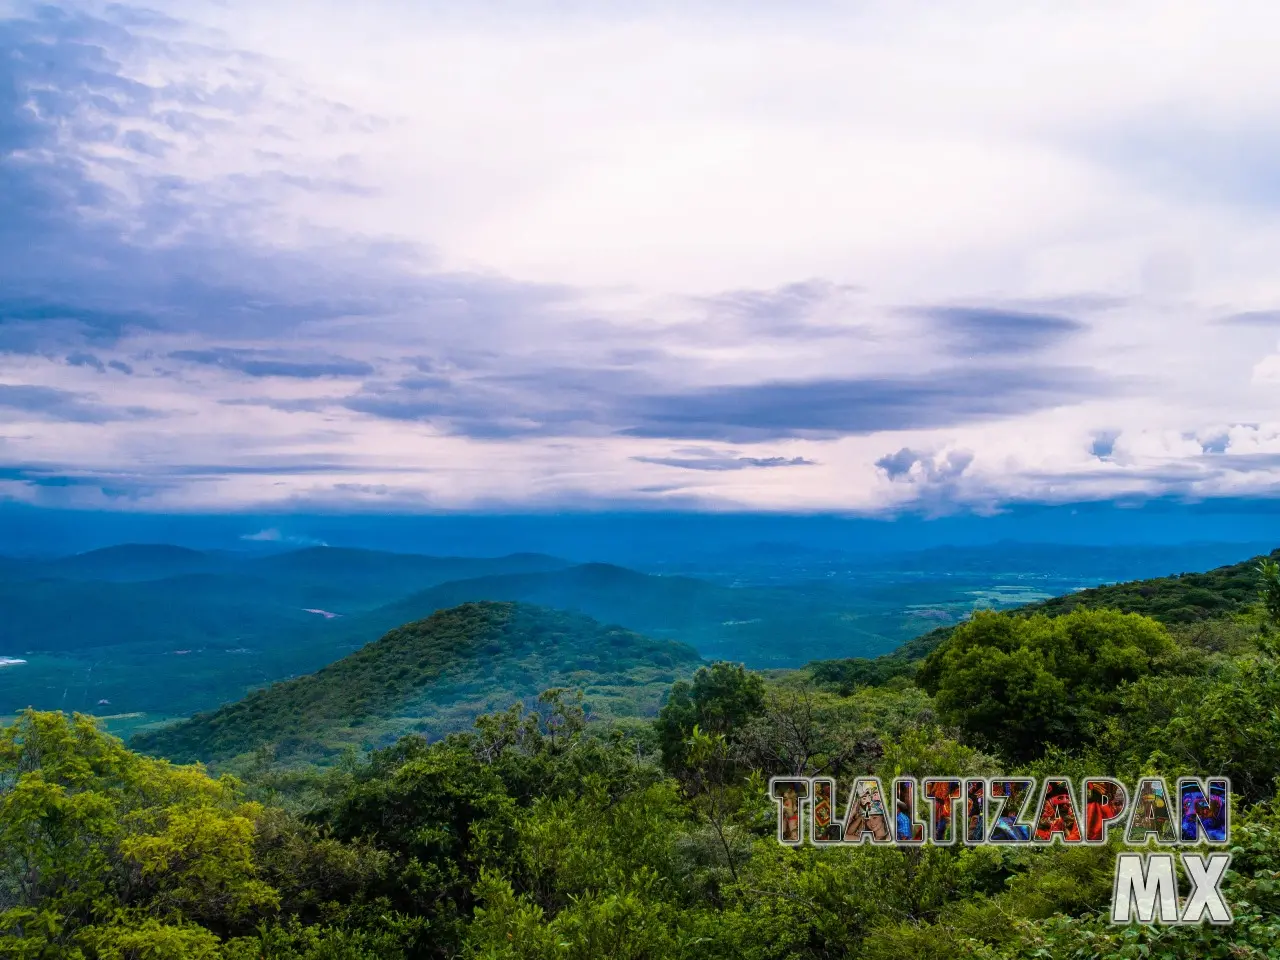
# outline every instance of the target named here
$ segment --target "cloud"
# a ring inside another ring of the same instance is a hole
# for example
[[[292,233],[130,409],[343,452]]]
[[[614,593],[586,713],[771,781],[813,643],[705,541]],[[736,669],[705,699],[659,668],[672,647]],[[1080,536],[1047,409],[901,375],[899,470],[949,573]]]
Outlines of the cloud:
[[[649,2],[625,14],[534,3],[503,15],[520,30],[493,30],[485,12],[319,3],[300,32],[297,11],[234,0],[212,5],[21,7],[0,28],[0,401],[6,421],[40,421],[0,437],[4,496],[93,505],[104,489],[134,492],[113,505],[219,509],[251,503],[404,504],[417,508],[680,502],[720,508],[886,510],[917,500],[989,507],[1011,499],[1173,490],[1203,497],[1272,489],[1276,358],[1258,349],[1257,332],[1280,324],[1271,251],[1280,246],[1267,170],[1275,167],[1280,70],[1265,37],[1274,9],[1208,20],[1144,2],[1116,11],[1101,35],[1086,15],[1065,8],[978,19],[947,9],[810,5],[785,12]],[[1185,71],[1187,37],[1193,38],[1205,70]],[[1162,52],[1139,71],[1128,54],[1137,46]],[[451,98],[404,98],[404,89],[447,89]],[[674,484],[650,483],[658,466],[682,470]]]
[[[742,441],[813,435],[832,436],[955,426],[975,420],[1008,417],[1111,393],[1118,388],[1087,368],[1025,366],[1019,367],[955,368],[925,375],[890,377],[869,377],[717,387],[683,393],[639,397],[630,401],[627,413],[640,422],[621,431],[628,436],[680,437]]]
[[[324,541],[310,537],[284,534],[279,528],[265,528],[254,533],[241,535],[240,539],[248,542],[299,545],[304,546],[328,546]]]
[[[38,418],[77,423],[100,424],[154,418],[157,412],[141,406],[120,407],[98,402],[89,395],[44,386],[0,383],[0,408],[5,408]]]
[[[1061,315],[990,308],[959,306],[910,307],[908,312],[931,321],[953,350],[962,354],[978,355],[1031,353],[1045,349],[1087,328],[1081,321]]]
[[[1265,327],[1280,326],[1280,310],[1256,310],[1236,313],[1220,318],[1217,322],[1224,325],[1239,326],[1252,326]]]
[[[806,281],[791,283],[767,290],[734,290],[692,300],[693,305],[705,311],[705,317],[697,322],[700,335],[772,337],[846,337],[852,334],[866,334],[866,328],[855,321],[859,314],[857,296],[863,289],[855,285],[839,284],[820,278],[814,278]]]
[[[83,352],[76,352],[66,356],[66,362],[70,365],[75,366],[88,367],[100,372],[105,372],[106,368],[102,361],[95,356],[91,354]]]
[[[802,457],[746,457],[729,454],[720,454],[710,450],[701,449],[683,450],[684,456],[663,457],[645,456],[632,456],[633,461],[691,470],[721,472],[765,468],[772,468],[816,465],[815,461]]]
[[[182,350],[169,353],[169,357],[191,363],[219,367],[254,377],[278,377],[308,379],[331,377],[355,377],[372,375],[374,367],[366,362],[335,356],[312,359],[287,359],[278,351],[254,349],[212,348],[200,350]]]
[[[64,345],[86,343],[104,345],[116,343],[127,330],[155,328],[154,319],[140,312],[118,311],[62,302],[51,296],[47,299],[41,295],[7,299],[0,296],[0,352],[17,353],[39,353],[42,349]],[[20,281],[10,278],[9,282],[16,289]],[[3,237],[0,233],[0,250],[6,249]],[[5,160],[0,156],[0,171]]]
[[[1200,441],[1204,454],[1220,454],[1225,453],[1230,441],[1230,434],[1227,432],[1222,432],[1209,437]]]
[[[1166,107],[1151,112],[1139,119],[1127,118],[1123,124],[1099,130],[1088,142],[1089,148],[1149,190],[1156,189],[1190,200],[1243,206],[1255,210],[1280,207],[1280,182],[1275,175],[1274,158],[1280,154],[1280,124],[1269,122],[1243,124],[1227,110],[1214,117],[1196,116],[1194,112]]]
[[[74,468],[58,468],[24,465],[0,465],[0,491],[7,484],[39,494],[42,501],[65,505],[68,499],[79,500],[86,494],[102,498],[111,503],[126,501],[143,502],[176,490],[179,485],[162,479],[123,472],[100,472],[78,471]]]
[[[341,172],[351,158],[315,156],[300,146],[299,134],[321,131],[334,144],[369,128],[370,120],[337,103],[294,90],[284,99],[271,99],[267,91],[288,87],[267,59],[237,49],[174,19],[145,17],[135,8],[114,4],[102,15],[44,7],[33,15],[0,20],[0,46],[13,53],[0,62],[0,281],[9,296],[0,303],[0,349],[35,353],[52,343],[114,343],[124,336],[177,331],[215,337],[265,340],[310,326],[415,314],[420,322],[484,322],[556,300],[554,284],[522,284],[496,276],[421,270],[428,255],[420,245],[313,228],[299,212],[319,201],[367,199],[374,190]],[[214,346],[226,364],[264,370],[269,361]],[[280,376],[326,376],[324,365],[288,367],[281,359]],[[235,157],[240,169],[209,169],[219,150]],[[285,244],[278,233],[296,228],[307,241]]]
[[[921,452],[904,447],[895,453],[886,455],[875,462],[877,466],[891,481],[898,482],[941,484],[948,483],[959,478],[973,462],[974,456],[971,451],[953,450],[944,455]]]
[[[468,437],[497,438],[590,435],[605,435],[624,426],[622,409],[636,392],[653,386],[652,378],[635,370],[574,368],[550,364],[540,368],[530,363],[527,370],[510,373],[481,370],[452,375],[409,375],[392,382],[366,382],[360,391],[341,400],[341,406],[356,413],[392,421],[432,423],[439,430]]]

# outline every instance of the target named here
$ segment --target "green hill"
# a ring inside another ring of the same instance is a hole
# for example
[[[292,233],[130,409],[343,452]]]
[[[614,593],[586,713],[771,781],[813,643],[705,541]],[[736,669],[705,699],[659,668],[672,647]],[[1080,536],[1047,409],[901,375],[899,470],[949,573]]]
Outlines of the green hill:
[[[1028,617],[1041,612],[1054,617],[1077,610],[1111,609],[1148,616],[1172,628],[1223,618],[1243,612],[1258,601],[1258,563],[1265,558],[1280,559],[1280,548],[1267,554],[1200,573],[1192,573],[1099,586],[1022,606],[1010,612]],[[806,668],[817,681],[846,691],[859,684],[879,685],[895,677],[909,674],[950,636],[955,626],[946,626],[925,633],[884,656],[873,658],[849,658],[814,661]]]
[[[484,600],[523,602],[579,612],[606,622],[624,624],[631,629],[652,633],[708,629],[734,617],[770,615],[770,599],[688,577],[651,575],[608,564],[591,563],[554,571],[502,574],[455,580],[419,591],[352,621],[352,627],[378,622],[386,624],[404,623],[462,603]]]
[[[225,707],[164,728],[139,733],[132,742],[139,749],[180,761],[220,761],[269,745],[279,758],[323,759],[350,745],[365,748],[379,746],[412,729],[436,734],[467,726],[475,716],[558,685],[583,689],[592,712],[620,717],[654,712],[671,681],[691,671],[700,659],[691,647],[606,626],[581,615],[520,604],[487,602],[464,604],[405,625],[315,673],[269,686]]]
[[[1245,561],[1220,567],[1201,573],[1184,573],[1180,575],[1095,587],[1033,605],[1026,610],[1056,615],[1078,609],[1110,608],[1149,616],[1169,626],[1219,618],[1243,611],[1258,600],[1257,564],[1265,557],[1259,556]],[[1267,555],[1280,560],[1280,548]]]

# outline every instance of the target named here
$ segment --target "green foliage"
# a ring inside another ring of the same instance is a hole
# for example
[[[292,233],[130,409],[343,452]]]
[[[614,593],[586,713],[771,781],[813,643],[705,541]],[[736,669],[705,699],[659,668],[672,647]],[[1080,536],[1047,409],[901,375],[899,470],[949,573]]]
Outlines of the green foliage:
[[[1221,661],[1203,676],[1147,676],[1120,692],[1118,709],[1108,720],[1100,745],[1113,768],[1124,771],[1163,770],[1171,775],[1230,776],[1235,793],[1252,802],[1272,795],[1276,776],[1280,775],[1280,665],[1273,656],[1262,655]]]
[[[942,719],[959,726],[981,743],[1017,761],[1036,757],[1045,743],[1085,743],[1094,740],[1105,717],[1117,709],[1117,688],[1149,672],[1161,656],[1171,654],[1174,646],[1163,626],[1143,616],[1107,611],[1078,610],[1055,618],[1040,614],[1028,618],[979,611],[932,654],[921,669],[920,681],[935,697]]]
[[[679,769],[684,765],[688,747],[687,742],[695,727],[712,734],[723,734],[739,727],[762,710],[764,702],[764,682],[760,675],[746,670],[742,665],[721,661],[697,670],[691,683],[681,680],[674,684],[655,724],[665,766],[670,770]]]
[[[253,859],[254,825],[262,809],[239,800],[234,782],[210,780],[199,768],[183,768],[128,752],[118,740],[100,734],[87,718],[28,712],[0,735],[0,923],[27,955],[144,956],[211,956],[218,939],[211,931],[232,931],[276,910],[277,893],[259,878]]]
[[[1076,909],[1045,915],[1019,904],[1008,912],[998,937],[970,935],[959,943],[960,955],[981,960],[1018,960],[1025,957],[1042,957],[1048,960],[1076,960],[1084,957],[1177,960],[1184,958],[1221,958],[1225,960],[1263,960],[1280,954],[1280,802],[1257,805],[1233,825],[1233,861],[1223,886],[1225,899],[1230,903],[1235,922],[1231,926],[1199,925],[1176,926],[1109,925],[1102,911],[1077,904]]]

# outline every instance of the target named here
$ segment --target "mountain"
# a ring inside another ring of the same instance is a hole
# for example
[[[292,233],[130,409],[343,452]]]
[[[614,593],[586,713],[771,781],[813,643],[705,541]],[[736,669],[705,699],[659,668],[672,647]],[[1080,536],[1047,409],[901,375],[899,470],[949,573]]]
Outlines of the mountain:
[[[517,603],[465,603],[395,629],[361,649],[309,675],[271,685],[229,705],[173,725],[135,735],[134,747],[177,761],[222,761],[268,745],[283,759],[324,759],[348,745],[365,748],[383,744],[410,730],[438,733],[466,726],[477,715],[556,686],[584,688],[592,711],[617,716],[653,712],[670,683],[700,662],[697,652],[685,644],[650,638],[576,614]]]
[[[230,563],[218,555],[167,544],[125,544],[95,550],[30,566],[30,571],[41,577],[83,580],[128,581],[157,579],[195,573],[227,569]]]
[[[246,639],[277,635],[291,624],[305,625],[316,617],[304,611],[302,597],[250,577],[219,574],[194,574],[166,579],[130,582],[42,580],[0,582],[0,647],[24,651],[57,651],[153,644],[179,649],[211,643],[233,647],[242,645]]]
[[[432,557],[329,548],[311,548],[249,560],[164,545],[123,545],[51,561],[27,561],[24,575],[0,579],[0,648],[53,651],[155,643],[181,649],[210,643],[234,648],[259,639],[292,642],[295,626],[309,628],[326,613],[348,615],[375,608],[395,598],[442,582],[474,576],[556,570],[568,562],[532,553],[493,558]],[[374,637],[390,626],[413,618],[405,617],[374,631]]]
[[[556,570],[571,566],[568,561],[537,553],[520,553],[497,557],[445,557],[332,547],[314,547],[258,558],[245,565],[249,573],[272,580],[325,583],[349,589],[356,585],[363,589],[376,589],[380,596],[395,597],[446,581],[496,575],[531,573]]]
[[[1271,549],[1268,543],[1228,543],[1212,542],[1154,546],[1148,545],[1121,545],[1105,546],[1005,541],[979,546],[948,546],[886,555],[873,561],[878,568],[903,572],[998,573],[1032,576],[1056,574],[1086,576],[1097,581],[1127,581],[1164,577],[1184,570],[1201,570],[1227,564],[1250,552]]]

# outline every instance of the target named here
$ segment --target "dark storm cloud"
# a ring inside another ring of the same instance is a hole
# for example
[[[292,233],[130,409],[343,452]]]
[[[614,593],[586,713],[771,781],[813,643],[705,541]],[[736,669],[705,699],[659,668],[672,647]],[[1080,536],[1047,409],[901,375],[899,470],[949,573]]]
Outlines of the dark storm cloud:
[[[149,476],[81,473],[51,473],[35,472],[21,468],[0,466],[0,481],[20,482],[29,488],[57,497],[59,491],[80,490],[96,491],[109,500],[141,500],[156,494],[176,489],[177,484]]]
[[[84,394],[45,386],[0,384],[0,408],[6,408],[44,419],[68,422],[101,424],[116,421],[146,419],[157,415],[155,411],[139,406],[118,407],[102,403]]]
[[[908,474],[911,469],[924,455],[905,447],[893,454],[888,454],[876,461],[876,466],[885,472],[889,479],[895,480]]]
[[[7,298],[0,292],[0,353],[23,354],[57,353],[66,350],[72,354],[83,354],[82,346],[109,347],[127,332],[155,329],[157,325],[155,318],[135,310],[114,310],[91,305],[88,298],[79,305],[67,302],[65,290],[44,297],[31,295]],[[27,280],[5,279],[5,265],[0,262],[0,282],[15,289]],[[67,278],[61,285],[67,287],[92,285],[77,276],[75,280]],[[10,253],[3,245],[2,230],[0,230],[0,255]],[[0,156],[0,168],[5,161]]]
[[[1081,367],[951,368],[924,375],[766,382],[686,390],[672,389],[640,371],[552,368],[518,375],[410,378],[391,383],[366,383],[361,391],[338,402],[349,410],[386,419],[430,422],[437,428],[473,437],[618,434],[635,437],[672,438],[739,443],[798,437],[819,438],[893,430],[945,427],[985,419],[1013,416],[1115,392],[1119,385]]]
[[[884,430],[924,429],[953,426],[976,420],[1015,416],[1112,392],[1116,386],[1085,368],[1024,366],[1017,368],[970,368],[946,370],[914,377],[868,377],[767,383],[709,388],[695,391],[635,397],[624,411],[634,422],[621,432],[634,436],[660,436],[740,442],[810,435],[829,436],[872,433]]]
[[[528,372],[505,374],[470,373],[464,376],[411,375],[390,383],[367,382],[359,392],[339,401],[348,410],[384,419],[428,422],[438,429],[475,438],[503,438],[527,436],[604,434],[624,424],[619,418],[629,396],[642,389],[654,387],[654,382],[642,373],[625,369],[582,369],[550,366]]]
[[[970,306],[930,306],[908,308],[906,312],[930,321],[952,352],[970,355],[1010,354],[1032,353],[1054,345],[1074,334],[1087,329],[1087,325],[1078,320],[1059,314]]]
[[[191,363],[218,367],[256,377],[278,377],[308,379],[327,377],[371,376],[375,369],[366,362],[335,356],[312,359],[289,359],[277,351],[250,349],[210,348],[201,350],[183,350],[170,353],[168,357]]]

